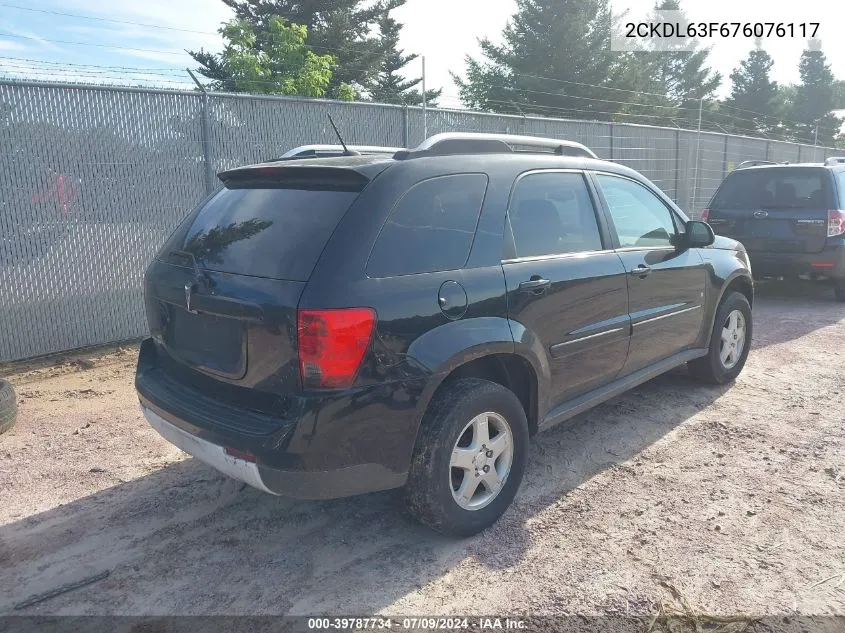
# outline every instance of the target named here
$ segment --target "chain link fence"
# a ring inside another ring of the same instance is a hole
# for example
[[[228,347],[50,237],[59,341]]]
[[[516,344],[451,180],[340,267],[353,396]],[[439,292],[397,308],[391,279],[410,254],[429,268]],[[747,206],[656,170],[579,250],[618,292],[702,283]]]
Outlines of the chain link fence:
[[[708,201],[723,177],[744,159],[817,162],[834,153],[832,149],[703,132],[625,124],[550,119],[431,109],[424,115],[421,109],[365,103],[347,103],[287,98],[21,82],[0,82],[0,363],[140,337],[146,332],[141,283],[146,264],[183,216],[215,188],[217,170],[274,158],[296,145],[337,142],[327,117],[330,113],[350,144],[412,147],[431,134],[454,131],[500,132],[576,140],[592,148],[598,155],[632,167],[651,179],[694,218]]]

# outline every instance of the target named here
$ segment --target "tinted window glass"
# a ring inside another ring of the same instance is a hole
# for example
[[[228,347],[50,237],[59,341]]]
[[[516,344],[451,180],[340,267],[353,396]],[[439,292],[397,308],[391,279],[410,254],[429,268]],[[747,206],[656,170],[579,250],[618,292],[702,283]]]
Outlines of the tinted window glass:
[[[631,180],[608,175],[598,175],[597,177],[608,205],[621,247],[659,247],[672,245],[676,231],[672,213],[660,199],[645,187]]]
[[[600,250],[602,246],[600,234],[593,205],[583,175],[576,173],[550,173],[530,174],[520,180],[514,193],[508,213],[517,257],[541,256]]]
[[[837,177],[839,197],[839,204],[834,206],[840,209],[845,208],[845,171],[841,171],[837,173]]]
[[[192,254],[199,265],[209,270],[238,274],[292,280],[307,280],[332,232],[345,212],[358,194],[353,192],[319,191],[292,189],[233,189],[223,188],[199,209],[184,237],[179,236],[177,243],[167,244],[170,250],[181,250]]]
[[[461,174],[430,179],[417,184],[408,191],[391,212],[374,245],[367,267],[369,277],[386,277],[458,269],[464,266],[468,258],[479,217],[488,181],[485,174]]]
[[[710,205],[710,209],[758,210],[763,209],[827,209],[829,205],[828,178],[824,169],[791,168],[779,167],[770,169],[756,169],[740,170],[732,173],[721,186]]]

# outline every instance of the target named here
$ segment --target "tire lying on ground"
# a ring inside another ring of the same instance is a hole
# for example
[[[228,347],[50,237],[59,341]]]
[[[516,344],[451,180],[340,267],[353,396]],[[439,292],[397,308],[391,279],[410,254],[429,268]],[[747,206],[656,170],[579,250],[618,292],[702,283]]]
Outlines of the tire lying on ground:
[[[12,427],[15,422],[17,409],[16,396],[12,386],[6,381],[0,380],[0,434],[4,433]]]

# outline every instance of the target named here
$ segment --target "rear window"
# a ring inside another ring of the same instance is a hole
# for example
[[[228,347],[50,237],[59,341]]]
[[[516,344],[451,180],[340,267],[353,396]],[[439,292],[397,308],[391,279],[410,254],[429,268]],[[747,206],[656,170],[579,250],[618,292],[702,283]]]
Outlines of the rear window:
[[[367,267],[367,275],[371,277],[387,277],[459,269],[465,265],[469,255],[486,190],[488,179],[484,174],[461,174],[432,178],[413,186],[396,205],[380,233],[372,250]]]
[[[728,177],[719,189],[710,205],[711,210],[717,209],[756,210],[761,209],[803,209],[814,210],[830,208],[831,201],[829,179],[825,169],[787,168],[779,167],[770,169],[751,169],[734,172]]]
[[[357,196],[358,192],[267,188],[223,188],[199,209],[186,232],[174,237],[166,248],[172,252],[180,250],[191,254],[200,266],[209,270],[251,276],[304,281],[308,279],[333,230]]]

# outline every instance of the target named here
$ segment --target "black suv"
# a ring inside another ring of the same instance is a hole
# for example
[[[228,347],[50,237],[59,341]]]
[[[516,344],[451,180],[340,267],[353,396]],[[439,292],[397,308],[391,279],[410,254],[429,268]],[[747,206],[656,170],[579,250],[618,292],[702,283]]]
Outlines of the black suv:
[[[512,501],[523,476],[531,436],[686,362],[694,376],[714,384],[734,380],[746,361],[752,334],[753,285],[744,248],[732,239],[716,238],[707,224],[688,220],[666,195],[634,170],[598,159],[583,145],[533,137],[451,134],[432,137],[417,148],[386,156],[371,155],[273,161],[220,173],[224,187],[190,214],[158,254],[145,275],[146,310],[152,337],[142,343],[135,382],[146,418],[165,438],[201,460],[264,491],[300,498],[330,498],[404,486],[411,513],[437,530],[469,536],[494,522]]]
[[[845,159],[831,158],[824,164],[777,164],[755,161],[744,164],[727,176],[702,214],[702,219],[709,222],[715,232],[741,241],[749,253],[755,277],[803,277],[833,283],[838,301],[845,301]]]

